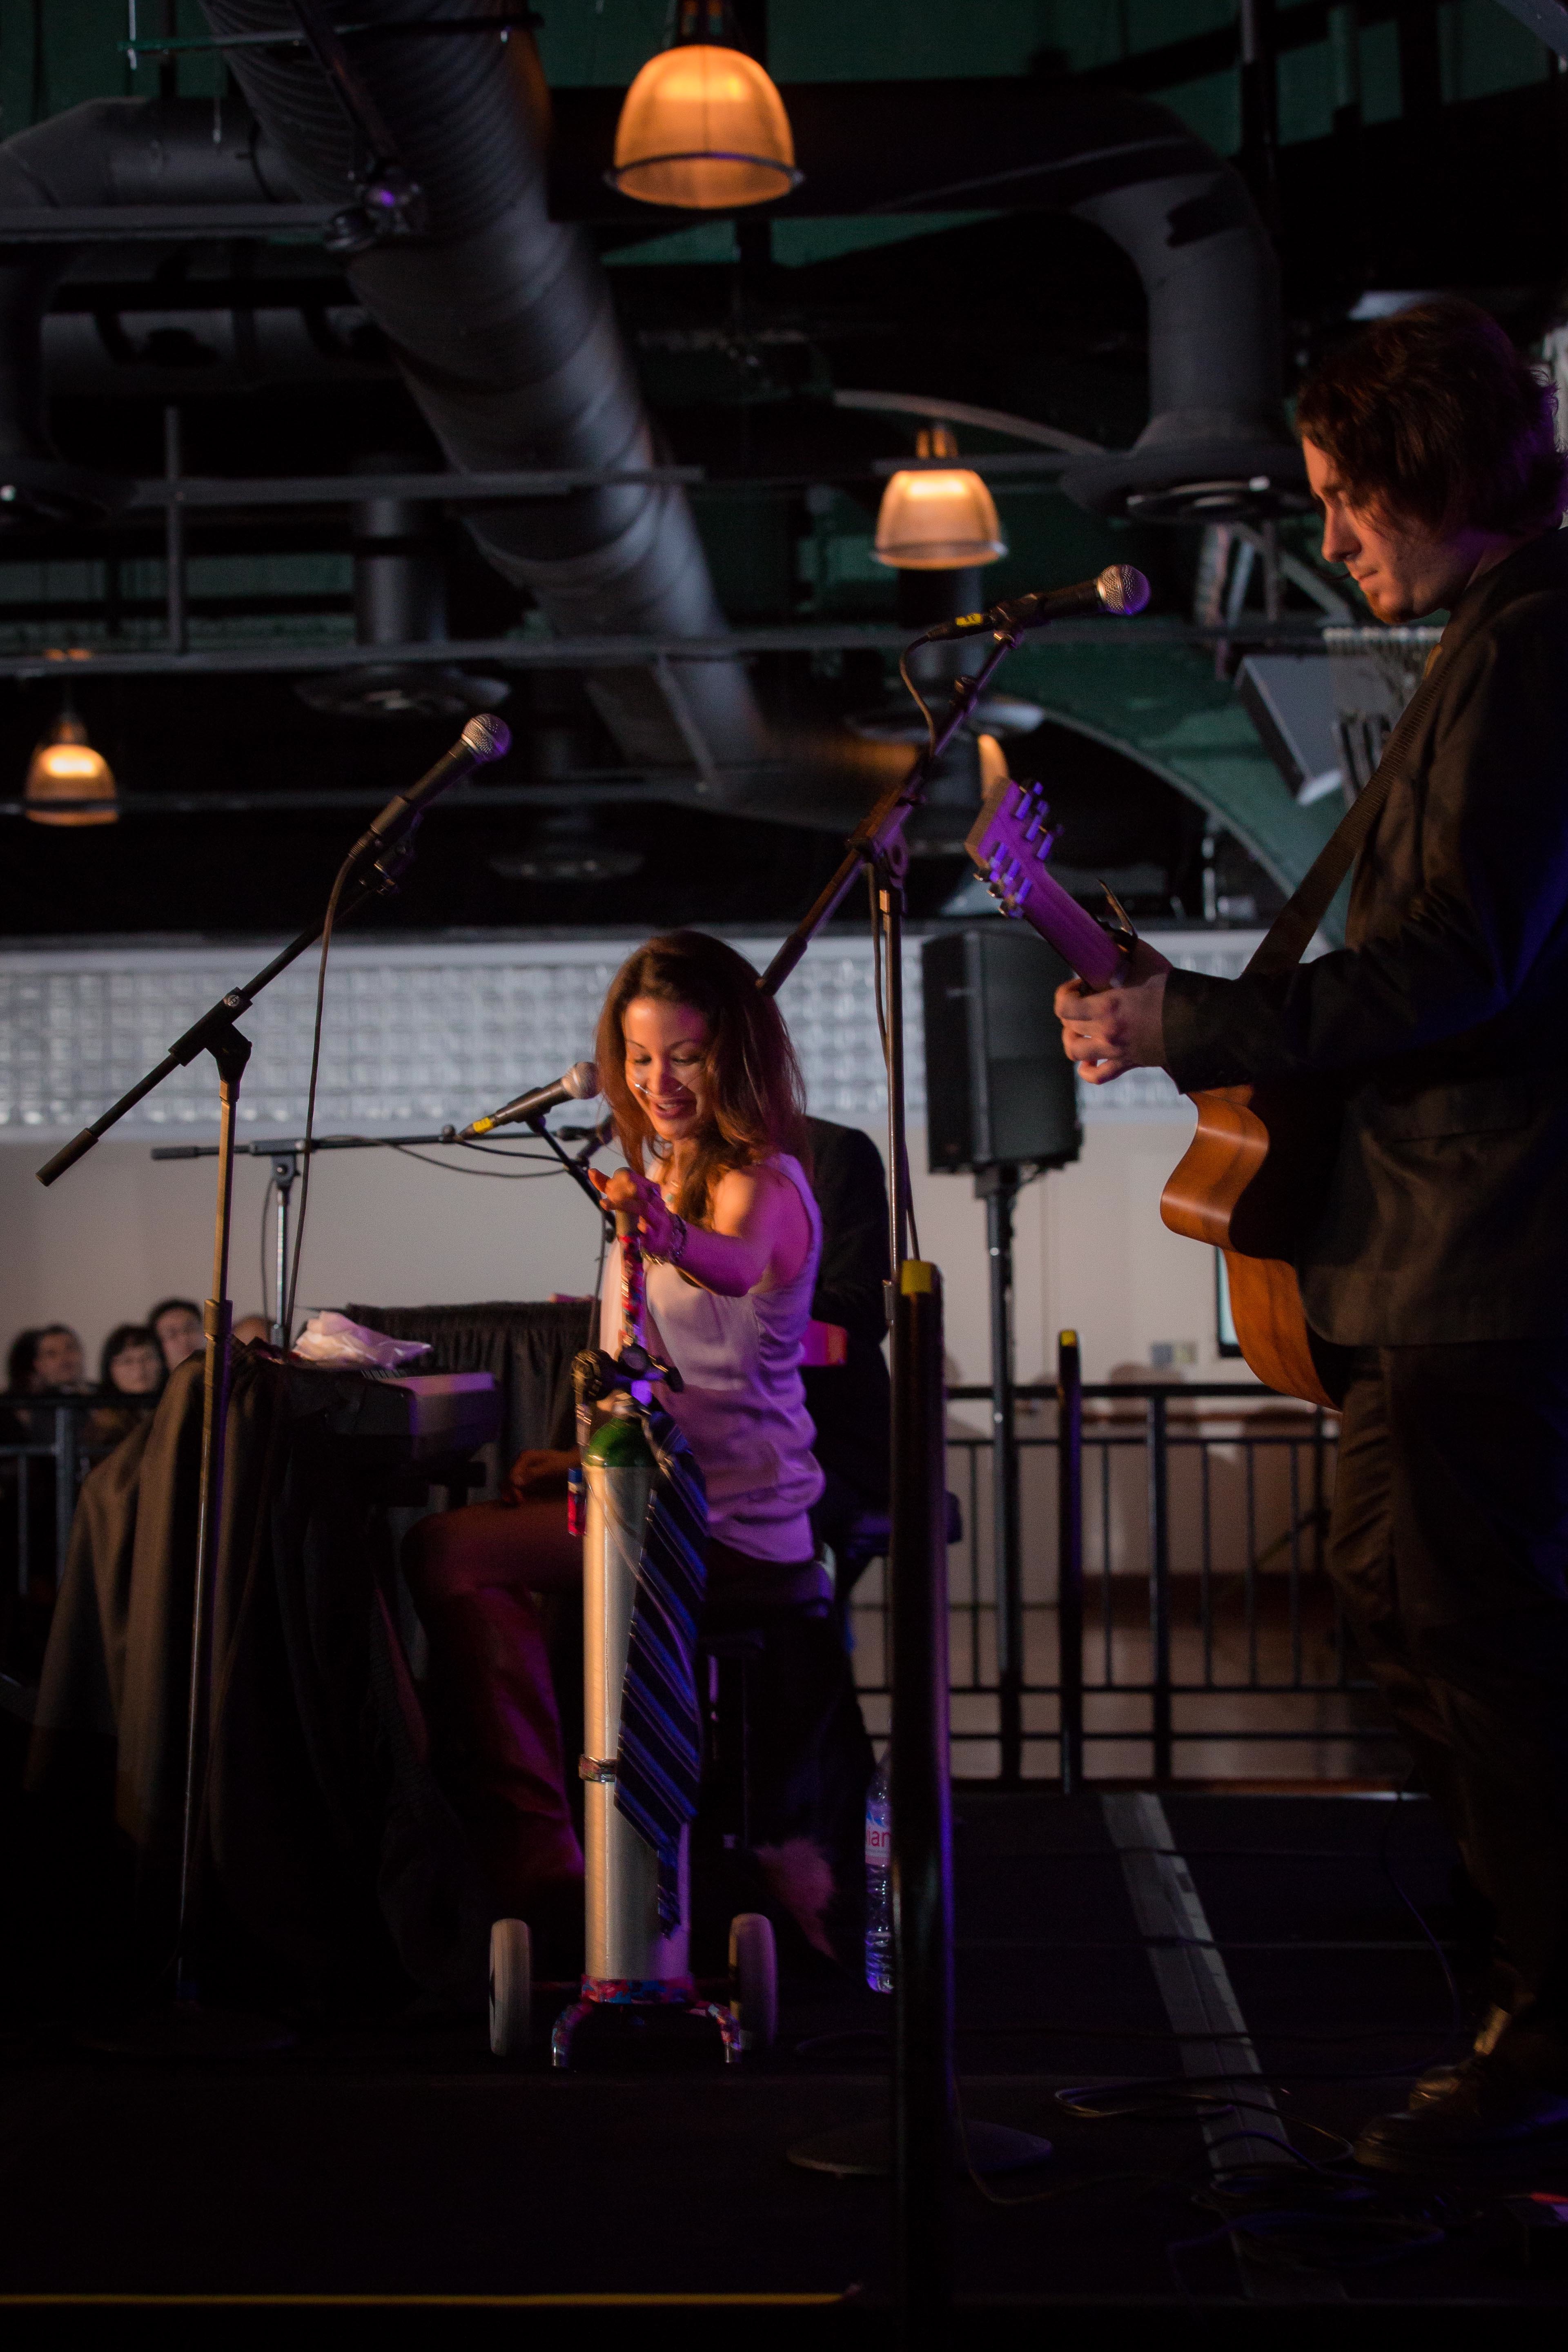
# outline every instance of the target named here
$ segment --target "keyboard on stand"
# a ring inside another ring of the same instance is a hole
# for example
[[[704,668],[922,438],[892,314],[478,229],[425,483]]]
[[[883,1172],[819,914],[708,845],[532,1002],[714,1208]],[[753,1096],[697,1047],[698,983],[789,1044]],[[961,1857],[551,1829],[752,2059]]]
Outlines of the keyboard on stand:
[[[353,1471],[372,1482],[390,1500],[413,1500],[419,1490],[443,1485],[457,1500],[476,1482],[470,1472],[471,1456],[500,1434],[502,1397],[492,1375],[485,1372],[408,1374],[366,1373],[355,1381],[353,1390],[332,1414],[331,1426],[348,1449],[344,1459]]]

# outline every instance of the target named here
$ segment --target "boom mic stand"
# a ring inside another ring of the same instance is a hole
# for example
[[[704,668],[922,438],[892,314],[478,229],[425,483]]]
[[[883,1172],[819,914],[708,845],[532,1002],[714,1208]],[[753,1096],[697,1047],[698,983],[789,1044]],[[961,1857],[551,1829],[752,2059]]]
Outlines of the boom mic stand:
[[[973,713],[992,677],[1024,632],[1002,625],[977,675],[955,679],[947,712],[903,779],[889,788],[849,836],[841,866],[770,963],[758,984],[775,994],[865,869],[869,869],[879,906],[887,1040],[893,1402],[890,1580],[892,1727],[890,1785],[896,1943],[892,2127],[877,2121],[820,2135],[788,2150],[794,2163],[837,2174],[893,2173],[897,2294],[905,2344],[942,2342],[952,2294],[950,2200],[958,2170],[1003,2172],[1042,2161],[1050,2143],[1005,2126],[958,2119],[954,2106],[944,1389],[941,1274],[934,1265],[907,1258],[910,1205],[903,1066],[902,925],[906,820],[923,800],[936,760]]]
[[[205,1345],[189,1698],[173,2001],[116,2029],[81,2037],[89,2046],[128,2056],[188,2057],[240,2055],[288,2047],[295,2038],[288,2027],[262,2017],[204,2006],[192,1969],[192,1901],[208,1733],[212,1601],[222,1510],[232,1307],[228,1287],[236,1124],[241,1081],[252,1047],[236,1024],[261,992],[322,937],[322,920],[304,929],[250,980],[215,1003],[131,1089],[37,1171],[39,1182],[50,1186],[165,1077],[210,1051],[218,1070],[220,1112],[212,1293],[203,1307]],[[372,901],[393,890],[413,853],[412,826],[344,894],[335,921],[352,920]]]
[[[231,1157],[269,1158],[277,1204],[274,1246],[276,1314],[270,1318],[271,1344],[286,1349],[291,1340],[281,1321],[288,1280],[289,1221],[292,1192],[306,1149],[304,1138],[279,1138],[233,1144]],[[323,1151],[455,1146],[457,1131],[449,1126],[437,1133],[390,1137],[339,1136],[313,1138],[309,1146],[311,1158]],[[605,1139],[592,1129],[588,1144],[576,1154],[567,1154],[557,1136],[545,1127],[542,1118],[521,1122],[546,1145],[602,1216],[606,1213],[586,1174],[586,1165]],[[150,1156],[156,1162],[219,1157],[223,1145],[154,1146]]]

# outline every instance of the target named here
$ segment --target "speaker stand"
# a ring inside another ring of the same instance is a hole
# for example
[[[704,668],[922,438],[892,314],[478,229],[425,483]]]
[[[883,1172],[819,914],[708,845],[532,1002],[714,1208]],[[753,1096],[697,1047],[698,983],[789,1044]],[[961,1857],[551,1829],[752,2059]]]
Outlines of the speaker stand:
[[[1022,1604],[1019,1465],[1016,1417],[1016,1357],[1014,1335],[1014,1216],[1022,1178],[1016,1163],[1001,1163],[975,1170],[974,1194],[985,1202],[989,1270],[994,1560],[1002,1784],[1015,1788],[1021,1785],[1023,1756],[1024,1623]]]

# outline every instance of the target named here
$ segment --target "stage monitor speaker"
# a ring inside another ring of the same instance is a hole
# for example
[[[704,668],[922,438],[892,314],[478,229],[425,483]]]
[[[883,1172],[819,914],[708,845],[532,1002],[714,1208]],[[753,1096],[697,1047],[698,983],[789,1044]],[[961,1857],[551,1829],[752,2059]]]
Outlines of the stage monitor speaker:
[[[1066,962],[1022,922],[994,917],[974,927],[932,936],[922,946],[929,1170],[932,1172],[962,1172],[1012,1163],[1059,1168],[1078,1159],[1081,1144],[1074,1069],[1063,1053],[1061,1028],[1052,1005],[1056,988],[1071,974]]]

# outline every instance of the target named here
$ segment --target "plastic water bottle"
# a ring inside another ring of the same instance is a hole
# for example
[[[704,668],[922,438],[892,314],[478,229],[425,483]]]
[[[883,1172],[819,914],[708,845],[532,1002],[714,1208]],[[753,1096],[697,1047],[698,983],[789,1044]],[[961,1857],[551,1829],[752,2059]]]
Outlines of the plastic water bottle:
[[[887,1759],[879,1764],[868,1792],[865,1830],[866,1910],[865,1966],[867,1985],[874,1991],[890,1994],[894,1989],[893,1965],[894,1945],[891,1885],[891,1821]]]

